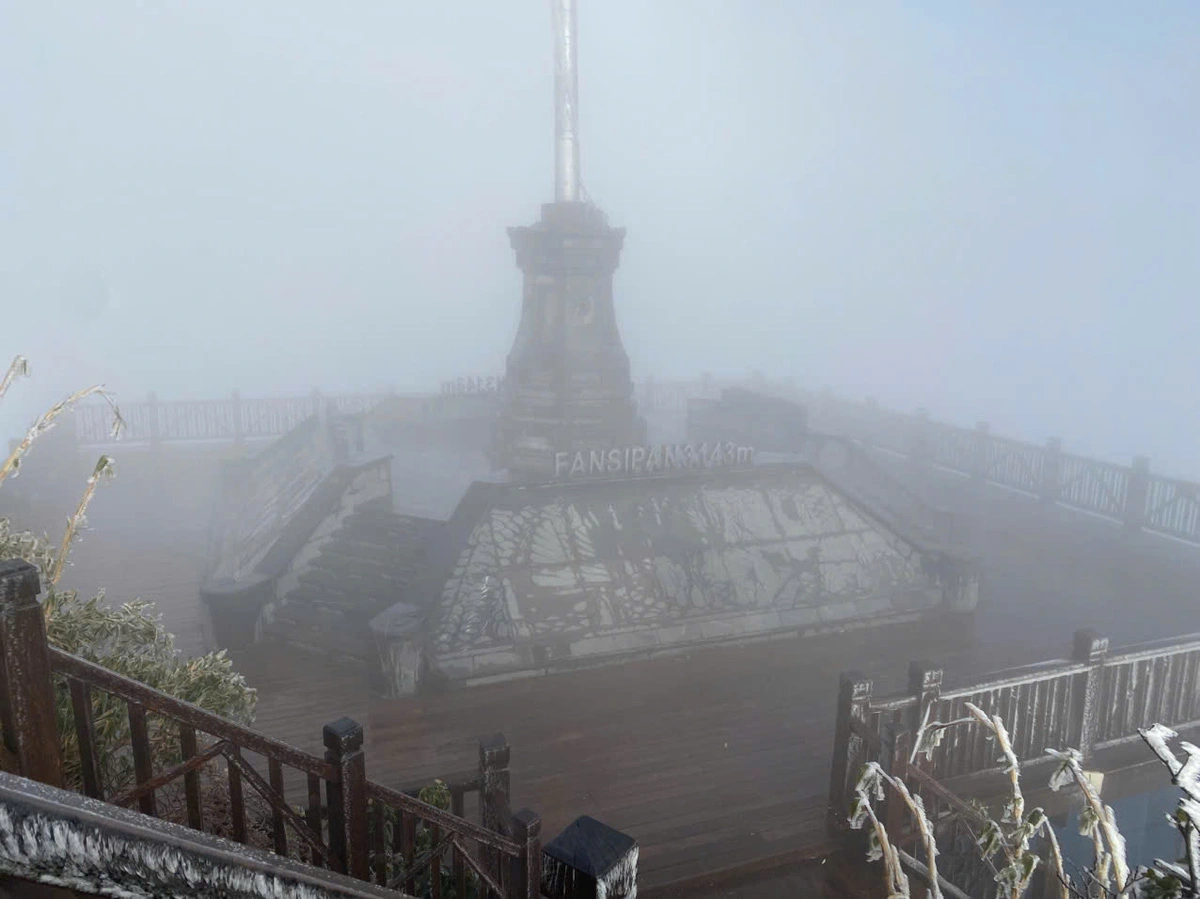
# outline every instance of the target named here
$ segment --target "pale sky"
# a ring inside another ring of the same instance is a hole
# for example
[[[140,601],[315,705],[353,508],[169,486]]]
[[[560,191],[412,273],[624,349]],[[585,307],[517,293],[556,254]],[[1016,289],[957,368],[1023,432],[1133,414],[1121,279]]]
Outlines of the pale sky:
[[[1157,470],[1200,478],[1200,359],[1200,4],[1192,0],[867,3],[737,0],[579,0],[582,173],[590,196],[629,234],[615,286],[618,317],[637,377],[743,373],[754,369],[969,425],[987,419],[994,431],[1125,462],[1143,452]],[[7,439],[42,403],[84,383],[103,381],[131,400],[153,389],[162,398],[378,389],[433,389],[442,378],[501,372],[517,323],[521,286],[505,227],[532,223],[552,193],[552,41],[546,0],[346,1],[0,0],[0,294],[5,324],[0,356],[29,355],[36,371],[0,412]]]

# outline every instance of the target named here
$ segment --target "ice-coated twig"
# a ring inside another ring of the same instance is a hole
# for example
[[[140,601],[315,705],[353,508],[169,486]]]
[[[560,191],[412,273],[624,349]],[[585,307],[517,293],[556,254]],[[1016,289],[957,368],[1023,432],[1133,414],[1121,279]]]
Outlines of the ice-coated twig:
[[[76,392],[55,404],[35,420],[20,443],[16,445],[0,466],[0,484],[10,475],[17,475],[22,460],[34,441],[53,427],[57,418],[81,400],[90,396],[99,396],[107,402],[113,413],[114,419],[111,431],[111,438],[116,439],[124,427],[124,421],[110,393],[106,391],[102,385],[95,385]],[[15,360],[6,377],[6,382],[10,382],[13,376],[11,374],[17,363]],[[27,371],[28,367],[26,362],[23,370]],[[23,361],[21,356],[17,361]]]
[[[56,586],[64,571],[70,547],[79,530],[86,524],[86,510],[94,496],[101,479],[111,479],[114,475],[113,460],[110,456],[101,455],[91,475],[87,481],[85,490],[75,511],[68,519],[66,528],[52,569],[48,579],[48,584],[52,589]]]
[[[1081,834],[1092,838],[1097,857],[1094,872],[1099,883],[1106,889],[1113,888],[1118,896],[1128,896],[1132,883],[1126,857],[1126,842],[1117,827],[1112,809],[1101,801],[1100,796],[1082,768],[1082,755],[1075,749],[1059,750],[1047,749],[1048,754],[1060,762],[1050,781],[1050,788],[1056,791],[1067,785],[1074,784],[1082,791],[1086,807],[1081,817]]]
[[[849,821],[851,828],[860,829],[866,820],[872,824],[872,834],[868,856],[869,861],[882,860],[885,866],[887,899],[910,899],[909,881],[903,870],[898,852],[889,840],[886,829],[876,815],[872,806],[872,798],[881,801],[884,797],[884,784],[887,776],[877,763],[871,762],[866,765],[854,791],[855,799]]]
[[[1177,864],[1155,859],[1155,866],[1159,871],[1174,876],[1186,885],[1186,896],[1196,896],[1200,886],[1200,830],[1196,822],[1200,821],[1200,748],[1186,741],[1179,743],[1186,757],[1181,761],[1167,743],[1179,736],[1175,731],[1161,724],[1156,724],[1147,729],[1139,729],[1139,733],[1150,748],[1168,769],[1174,785],[1178,786],[1184,794],[1179,803],[1177,814],[1167,818],[1179,831],[1185,842],[1187,868],[1186,872]]]
[[[28,361],[24,356],[17,355],[10,365],[4,376],[0,381],[0,399],[2,399],[13,382],[19,377],[28,377],[30,373],[30,369]]]

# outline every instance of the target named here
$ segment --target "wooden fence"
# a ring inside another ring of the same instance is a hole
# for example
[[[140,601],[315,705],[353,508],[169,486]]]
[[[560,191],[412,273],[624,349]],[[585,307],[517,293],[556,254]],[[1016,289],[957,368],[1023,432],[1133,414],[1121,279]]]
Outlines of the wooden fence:
[[[160,401],[153,393],[143,402],[120,402],[119,407],[126,425],[119,444],[154,447],[166,443],[240,442],[273,439],[288,433],[309,418],[327,411],[347,415],[366,411],[389,397],[388,393],[325,396],[315,391],[306,397],[243,398],[236,392],[226,399]],[[111,446],[112,413],[108,404],[89,404],[75,407],[76,444],[81,447]]]
[[[1044,446],[992,434],[984,422],[971,430],[933,421],[925,414],[906,415],[882,408],[874,403],[854,403],[824,395],[807,395],[801,399],[815,408],[820,427],[858,439],[867,445],[982,482],[994,484],[1035,497],[1047,504],[1056,504],[1120,522],[1131,531],[1143,530],[1200,544],[1200,484],[1151,474],[1149,460],[1138,456],[1129,467],[1064,452],[1060,440],[1050,439]]]
[[[322,410],[346,415],[366,411],[385,400],[402,396],[394,393],[371,393],[325,396],[316,390],[307,397],[244,398],[236,391],[225,399],[160,401],[152,392],[145,401],[119,403],[125,425],[120,441],[121,446],[157,447],[165,443],[238,443],[279,438]],[[420,401],[424,418],[456,418],[465,415],[492,415],[503,389],[503,378],[497,378],[492,388],[460,389],[453,381],[442,385],[441,393],[403,395],[407,399]],[[658,381],[649,379],[636,386],[639,404],[644,410],[683,413],[689,399],[715,397],[718,389],[712,381]],[[75,442],[81,449],[112,446],[112,411],[106,403],[86,403],[74,409]]]
[[[64,761],[78,771],[78,786],[89,798],[159,816],[159,796],[182,788],[183,817],[190,829],[205,830],[206,816],[200,769],[219,759],[223,761],[229,824],[234,841],[248,843],[251,830],[268,833],[274,853],[412,894],[424,879],[422,891],[439,898],[445,889],[465,898],[467,877],[475,878],[480,896],[540,897],[541,867],[540,818],[528,809],[511,815],[508,804],[508,748],[501,735],[481,740],[479,773],[474,778],[452,780],[452,808],[447,811],[416,798],[413,791],[396,790],[366,779],[362,726],[346,717],[324,726],[325,757],[314,756],[48,645],[35,567],[21,561],[7,561],[0,563],[0,721],[3,731],[3,769],[51,786],[64,787]],[[123,705],[131,738],[124,747],[97,744],[97,715],[110,716]],[[55,692],[65,690],[71,700],[68,722],[78,757],[63,759]],[[472,790],[480,792],[480,823],[463,816],[463,794]],[[112,764],[119,757],[131,760],[132,782],[113,785]],[[165,739],[178,762],[156,771],[154,746],[160,754]],[[270,810],[264,820],[253,820],[247,798],[252,793]],[[289,797],[288,781],[302,786],[302,802]]]
[[[282,527],[313,493],[340,461],[333,421],[319,415],[307,418],[282,437],[252,456],[223,462],[220,487],[215,499],[208,557],[213,578],[236,580],[259,560],[278,536]]]
[[[897,739],[913,740],[924,723],[953,721],[967,716],[966,702],[1001,717],[1009,732],[1014,752],[1022,763],[1046,759],[1046,749],[1075,748],[1086,756],[1141,737],[1137,730],[1158,723],[1177,729],[1200,724],[1200,634],[1132,646],[1112,653],[1107,640],[1086,629],[1076,633],[1071,658],[1007,671],[979,684],[945,690],[941,669],[914,661],[909,670],[909,690],[896,696],[876,697],[870,680],[850,671],[841,676],[829,800],[831,827],[841,827],[861,766],[871,760],[885,762],[891,756],[906,756],[912,747],[898,748]],[[995,747],[980,727],[951,728],[921,767],[925,774],[939,782],[1001,771]]]
[[[1132,531],[1143,530],[1200,544],[1200,484],[1151,474],[1149,460],[1139,456],[1129,467],[1064,452],[1060,441],[1052,439],[1041,445],[992,434],[985,423],[972,430],[937,422],[920,412],[911,416],[886,409],[873,402],[858,403],[798,390],[790,381],[771,382],[761,379],[723,382],[708,376],[692,380],[645,379],[634,386],[639,406],[646,413],[684,414],[690,399],[715,399],[723,386],[743,386],[798,400],[811,407],[819,429],[852,437],[868,445],[977,480],[1028,494],[1045,502],[1087,512],[1121,523]],[[323,397],[316,391],[308,397],[243,399],[235,392],[229,399],[161,402],[152,395],[145,402],[120,405],[128,426],[123,442],[153,447],[165,442],[240,441],[281,437],[327,404],[342,415],[364,411],[387,397],[384,393]],[[111,411],[103,404],[78,406],[74,422],[79,446],[110,445]],[[494,414],[492,405],[446,405],[454,396],[420,396],[427,417]],[[470,400],[499,394],[476,394],[457,399]]]

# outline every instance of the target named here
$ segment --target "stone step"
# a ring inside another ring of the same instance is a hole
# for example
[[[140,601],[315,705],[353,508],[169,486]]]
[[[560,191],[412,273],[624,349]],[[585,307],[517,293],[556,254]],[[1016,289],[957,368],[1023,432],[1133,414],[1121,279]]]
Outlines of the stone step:
[[[314,598],[327,597],[340,602],[344,597],[346,602],[357,604],[365,600],[374,601],[383,601],[393,597],[411,593],[415,585],[410,581],[397,581],[380,579],[356,580],[339,576],[332,580],[327,579],[310,572],[300,579],[291,594],[301,590]]]
[[[337,583],[329,578],[342,578],[357,587],[374,584],[390,588],[402,588],[417,581],[420,571],[416,568],[387,568],[364,563],[358,560],[332,557],[317,560],[300,577],[301,581],[311,573],[320,572],[322,576],[316,580],[338,590]]]
[[[313,561],[313,565],[339,570],[360,569],[364,571],[378,571],[389,574],[416,569],[424,565],[424,557],[417,555],[406,555],[398,554],[386,555],[382,552],[370,552],[361,547],[329,544],[324,546]]]
[[[333,631],[306,626],[284,620],[273,623],[267,630],[268,638],[317,652],[323,655],[348,658],[362,662],[367,659],[369,645],[367,635]]]
[[[367,608],[388,606],[397,601],[394,593],[382,591],[340,592],[316,588],[303,584],[287,594],[278,608],[295,606],[347,610],[352,611]]]
[[[277,607],[274,621],[284,621],[294,624],[340,632],[348,630],[363,631],[371,619],[386,607],[365,605],[353,607],[342,607],[333,605],[287,602]]]
[[[383,545],[394,545],[419,544],[425,539],[424,535],[414,531],[376,524],[359,522],[345,522],[337,533],[340,539],[355,540]]]
[[[330,552],[319,555],[305,571],[321,571],[331,575],[341,576],[358,581],[369,580],[378,580],[388,582],[406,581],[416,576],[419,572],[419,566],[397,562],[386,563]]]
[[[405,553],[399,548],[390,546],[351,540],[335,539],[323,545],[318,555],[329,555],[359,560],[382,565],[408,561],[412,558],[412,553]]]
[[[335,593],[304,587],[290,592],[277,608],[282,612],[283,609],[306,607],[344,614],[374,614],[403,600],[402,594],[380,592],[353,594]]]
[[[354,520],[371,521],[392,525],[413,526],[417,524],[413,519],[397,514],[391,509],[389,503],[389,507],[360,507],[352,512],[349,517]]]
[[[314,588],[319,591],[355,596],[362,594],[388,594],[402,591],[411,584],[411,580],[387,576],[378,572],[367,573],[355,568],[344,568],[330,569],[314,566],[299,576],[296,584]]]

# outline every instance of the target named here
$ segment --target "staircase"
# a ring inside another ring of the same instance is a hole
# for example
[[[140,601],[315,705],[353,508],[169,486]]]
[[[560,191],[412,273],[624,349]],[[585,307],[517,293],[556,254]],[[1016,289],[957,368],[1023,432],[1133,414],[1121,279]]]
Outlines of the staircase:
[[[285,593],[276,607],[272,621],[265,628],[265,637],[334,657],[361,663],[366,663],[368,624],[373,617],[399,601],[416,602],[410,592],[422,565],[429,540],[440,524],[429,520],[397,515],[391,509],[390,500],[368,502],[349,516],[296,578],[296,586]]]

